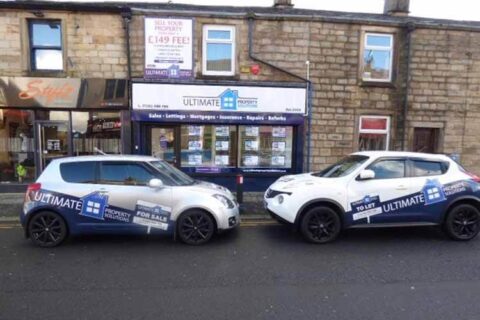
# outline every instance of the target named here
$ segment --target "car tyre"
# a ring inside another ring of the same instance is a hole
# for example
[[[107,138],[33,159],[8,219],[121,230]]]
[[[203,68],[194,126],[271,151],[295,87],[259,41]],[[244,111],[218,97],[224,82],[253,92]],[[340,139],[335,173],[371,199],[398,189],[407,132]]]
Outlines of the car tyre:
[[[191,210],[186,212],[180,216],[177,222],[177,232],[178,236],[183,243],[190,245],[201,245],[207,243],[212,237],[215,231],[215,225],[212,217],[207,213],[201,210]]]
[[[35,245],[42,247],[54,247],[59,245],[66,239],[68,231],[67,226],[63,218],[57,213],[50,211],[42,211],[35,214],[30,220],[28,224],[28,236]]]
[[[456,206],[449,210],[448,215],[444,224],[444,228],[448,236],[454,240],[461,241],[467,241],[472,239],[476,237],[480,230],[480,212],[475,206],[468,204],[461,204]]]
[[[328,207],[319,206],[311,209],[304,214],[300,223],[300,230],[303,236],[307,241],[318,244],[328,243],[334,241],[340,233],[341,229],[341,221],[336,211]]]

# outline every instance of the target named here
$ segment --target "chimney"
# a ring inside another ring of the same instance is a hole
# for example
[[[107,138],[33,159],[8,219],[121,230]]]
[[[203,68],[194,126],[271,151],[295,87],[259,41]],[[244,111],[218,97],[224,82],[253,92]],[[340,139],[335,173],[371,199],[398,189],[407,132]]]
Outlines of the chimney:
[[[394,16],[408,16],[409,12],[409,6],[410,0],[385,0],[384,7],[384,14],[386,14]]]
[[[291,8],[295,5],[292,4],[292,0],[274,0],[274,7],[276,8],[280,8],[282,9],[287,8]]]

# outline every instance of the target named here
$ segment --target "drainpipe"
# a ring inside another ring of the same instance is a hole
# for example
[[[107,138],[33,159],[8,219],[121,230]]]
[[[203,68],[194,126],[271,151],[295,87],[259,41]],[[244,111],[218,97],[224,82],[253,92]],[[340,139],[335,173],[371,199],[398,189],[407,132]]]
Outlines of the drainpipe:
[[[132,77],[131,64],[130,39],[130,23],[132,18],[132,14],[130,9],[121,12],[121,16],[123,19],[125,33],[126,45],[127,67],[127,80],[129,109],[127,115],[131,122],[130,107],[132,104],[132,88],[131,81]],[[133,137],[131,129],[132,126],[130,124],[128,132],[122,128],[122,134],[129,136],[129,145],[127,148],[122,141],[122,153],[124,153],[126,148],[131,154],[133,142]],[[123,116],[121,121],[124,122]]]
[[[411,41],[411,36],[416,26],[412,23],[407,23],[406,55],[406,61],[407,65],[406,72],[406,85],[404,101],[403,100],[402,121],[401,125],[402,131],[402,135],[401,148],[404,152],[407,149],[406,144],[408,138],[407,125],[408,105],[409,101],[408,96],[409,96],[411,80],[411,58],[412,54]]]
[[[310,171],[311,143],[311,116],[312,118],[311,104],[312,90],[311,81],[307,78],[298,75],[278,66],[272,64],[254,55],[253,50],[253,34],[255,18],[255,14],[250,12],[247,16],[248,22],[248,53],[250,59],[261,63],[266,65],[274,69],[289,75],[306,83],[307,87],[307,151],[307,158],[306,171],[309,172]]]

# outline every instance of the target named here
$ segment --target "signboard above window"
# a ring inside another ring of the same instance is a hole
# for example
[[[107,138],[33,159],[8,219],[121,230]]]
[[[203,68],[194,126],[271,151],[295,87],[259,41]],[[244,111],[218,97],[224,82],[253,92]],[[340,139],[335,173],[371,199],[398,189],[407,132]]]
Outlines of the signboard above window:
[[[145,18],[145,66],[144,77],[152,79],[173,78],[186,79],[191,78],[193,74],[193,19],[167,18]]]
[[[72,109],[81,108],[128,108],[128,87],[126,79],[90,79],[72,78],[8,77],[0,77],[0,107],[19,107],[28,108],[32,107]]]
[[[299,88],[247,86],[197,85],[174,84],[132,83],[132,104],[134,120],[165,122],[173,121],[188,122],[198,121],[202,122],[261,123],[287,123],[294,119],[302,124],[305,112],[306,94],[306,88]]]

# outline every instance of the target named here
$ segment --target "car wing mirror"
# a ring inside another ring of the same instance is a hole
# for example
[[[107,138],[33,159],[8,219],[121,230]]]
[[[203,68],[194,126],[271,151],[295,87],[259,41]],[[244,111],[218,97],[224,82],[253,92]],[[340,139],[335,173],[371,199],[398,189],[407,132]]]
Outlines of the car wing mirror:
[[[369,180],[375,178],[375,172],[372,170],[366,169],[361,171],[358,177],[358,180]]]
[[[150,188],[159,189],[163,187],[164,185],[161,179],[154,178],[149,181],[148,185]]]

